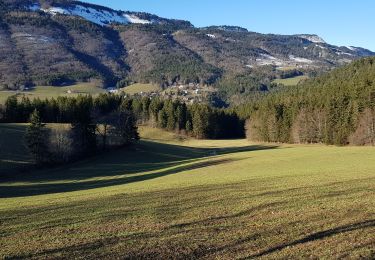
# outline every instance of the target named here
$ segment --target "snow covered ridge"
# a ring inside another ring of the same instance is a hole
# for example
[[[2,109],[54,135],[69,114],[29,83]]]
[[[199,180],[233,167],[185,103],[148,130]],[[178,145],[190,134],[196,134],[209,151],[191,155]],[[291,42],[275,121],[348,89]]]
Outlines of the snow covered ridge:
[[[314,43],[326,43],[322,38],[317,35],[303,34],[299,35],[296,35],[297,37],[302,38]]]
[[[359,48],[351,46],[347,46],[346,48],[352,51],[358,51],[359,49]]]
[[[299,63],[305,63],[309,64],[313,63],[313,61],[308,59],[299,57],[295,57],[294,55],[289,55],[289,59]]]
[[[36,4],[29,6],[29,10],[34,11],[43,11],[52,15],[60,14],[78,16],[83,18],[94,23],[101,25],[107,25],[112,23],[129,24],[149,24],[154,22],[152,21],[144,20],[135,15],[128,14],[123,12],[119,12],[113,11],[96,9],[91,7],[86,7],[82,5],[76,5],[64,7],[51,7],[44,9],[40,6]]]

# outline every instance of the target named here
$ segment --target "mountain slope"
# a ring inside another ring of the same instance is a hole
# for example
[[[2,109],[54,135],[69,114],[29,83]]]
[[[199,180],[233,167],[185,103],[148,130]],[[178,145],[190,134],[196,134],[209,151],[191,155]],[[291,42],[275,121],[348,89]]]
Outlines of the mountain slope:
[[[259,69],[266,72],[267,80],[260,84],[269,84],[273,78],[281,76],[285,68],[292,68],[305,73],[312,71],[324,71],[350,62],[361,57],[375,54],[365,49],[353,47],[338,47],[325,43],[323,39],[315,35],[267,35],[248,31],[242,27],[224,26],[215,26],[203,28],[194,28],[190,22],[163,18],[151,14],[119,11],[104,7],[76,1],[50,0],[2,0],[0,8],[0,88],[16,89],[26,85],[62,85],[77,81],[83,81],[92,78],[101,78],[104,86],[123,86],[132,81],[157,83],[163,86],[168,86],[176,82],[182,83],[195,82],[213,84],[222,78],[241,77],[253,77]],[[270,66],[274,69],[263,69]]]
[[[131,69],[130,77],[138,81],[155,82],[167,86],[177,81],[188,82],[203,82],[211,85],[220,74],[220,70],[204,62],[199,55],[178,43],[166,30],[159,26],[155,27],[147,27],[136,25],[117,28],[123,41],[124,46],[128,54],[126,61],[129,65]]]

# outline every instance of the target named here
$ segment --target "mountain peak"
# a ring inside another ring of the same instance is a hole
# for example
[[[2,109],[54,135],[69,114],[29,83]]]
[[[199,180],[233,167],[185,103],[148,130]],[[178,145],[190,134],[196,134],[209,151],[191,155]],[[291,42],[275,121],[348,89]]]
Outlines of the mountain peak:
[[[299,35],[294,35],[300,38],[302,38],[314,43],[326,43],[321,37],[315,34],[297,34]]]

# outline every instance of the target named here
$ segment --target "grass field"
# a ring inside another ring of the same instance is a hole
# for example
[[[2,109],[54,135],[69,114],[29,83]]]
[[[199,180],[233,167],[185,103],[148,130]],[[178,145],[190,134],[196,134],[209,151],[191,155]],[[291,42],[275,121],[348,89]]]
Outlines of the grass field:
[[[272,82],[279,84],[282,84],[286,86],[295,86],[302,81],[308,79],[308,77],[306,76],[298,76],[296,77],[284,79],[277,79]]]
[[[225,140],[215,141],[190,139],[148,128],[142,128],[141,135],[146,138],[130,150],[120,150],[57,169],[15,175],[13,180],[7,179],[0,182],[0,258],[29,258],[33,259],[80,258],[84,259],[101,258],[107,259],[126,258],[218,258],[222,259],[245,258],[283,259],[320,258],[359,258],[370,259],[375,257],[375,154],[372,147],[343,147],[251,144],[244,140]]]
[[[101,93],[105,93],[105,90],[97,86],[97,83],[80,83],[75,85],[62,87],[44,86],[38,86],[29,91],[18,92],[16,91],[0,91],[0,104],[4,104],[8,97],[16,94],[20,97],[25,96],[29,97],[31,99],[37,98],[44,99],[53,97],[56,98],[59,96],[77,96],[80,94],[86,94],[95,95]],[[70,89],[73,93],[67,93]]]
[[[21,98],[22,96],[26,96],[31,99],[38,98],[43,99],[61,96],[67,96],[73,97],[84,94],[92,95],[94,96],[98,94],[107,92],[104,88],[98,87],[98,83],[92,82],[94,83],[80,83],[75,85],[62,87],[44,86],[38,86],[29,91],[17,92],[19,91],[0,91],[0,104],[4,104],[6,100],[9,96],[16,95]],[[143,92],[147,93],[160,90],[161,89],[157,85],[149,84],[144,84],[136,83],[120,90],[124,91],[124,92],[131,95]],[[67,93],[70,89],[71,93]]]
[[[280,71],[288,71],[298,69],[298,67],[296,66],[284,66],[280,67],[275,68]]]
[[[121,90],[130,95],[132,95],[143,92],[146,93],[148,93],[161,90],[159,86],[152,84],[145,84],[137,83],[126,87],[121,89]]]

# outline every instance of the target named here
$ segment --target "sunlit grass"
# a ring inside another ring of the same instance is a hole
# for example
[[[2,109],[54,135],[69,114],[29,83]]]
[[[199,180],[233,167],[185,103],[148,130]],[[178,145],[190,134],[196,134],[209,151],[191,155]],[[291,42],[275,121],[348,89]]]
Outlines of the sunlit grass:
[[[372,147],[340,147],[313,145],[269,145],[253,144],[243,140],[196,140],[142,126],[140,134],[148,139],[129,150],[120,150],[61,168],[17,175],[14,180],[0,183],[0,257],[31,258],[172,258],[223,258],[227,259],[253,257],[298,259],[305,258],[370,258],[374,257],[375,207],[375,154]]]
[[[301,82],[302,81],[308,79],[308,77],[306,76],[297,76],[297,77],[282,79],[277,79],[272,82],[279,84],[282,84],[286,86],[295,86]]]
[[[38,86],[28,91],[0,91],[0,104],[4,104],[6,100],[9,96],[16,95],[20,98],[24,97],[22,96],[29,97],[30,99],[41,98],[39,99],[56,98],[62,96],[75,97],[79,95],[95,95],[106,92],[106,90],[98,86],[98,84],[93,82],[94,83],[81,83],[69,86],[60,87],[48,86]]]
[[[160,87],[154,84],[145,84],[137,83],[121,89],[123,91],[128,94],[132,95],[143,92],[144,93],[148,93],[161,90],[160,89]]]

